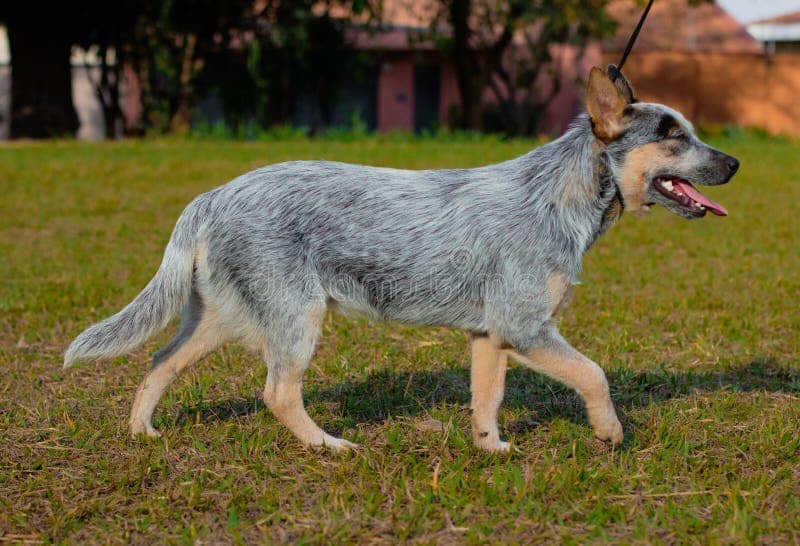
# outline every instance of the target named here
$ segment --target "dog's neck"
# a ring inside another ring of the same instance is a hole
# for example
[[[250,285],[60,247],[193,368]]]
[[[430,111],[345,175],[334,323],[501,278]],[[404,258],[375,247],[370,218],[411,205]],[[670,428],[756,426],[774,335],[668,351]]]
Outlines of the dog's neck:
[[[584,114],[578,117],[570,129],[560,138],[542,147],[538,156],[546,162],[539,165],[548,180],[542,182],[550,188],[546,193],[566,225],[573,226],[571,235],[582,242],[581,249],[583,253],[622,216],[624,205],[617,178],[618,174],[604,144],[595,136],[588,116]]]
[[[624,200],[619,185],[616,172],[612,167],[608,155],[604,152],[598,155],[597,166],[597,186],[598,204],[603,210],[594,240],[598,238],[614,225],[621,217],[625,209]]]

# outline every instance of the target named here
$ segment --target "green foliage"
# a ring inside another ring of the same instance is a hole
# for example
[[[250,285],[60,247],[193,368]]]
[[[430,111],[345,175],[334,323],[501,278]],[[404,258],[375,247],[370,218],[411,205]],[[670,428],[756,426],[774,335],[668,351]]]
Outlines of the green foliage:
[[[498,3],[486,0],[429,0],[430,8],[436,15],[434,24],[422,36],[431,40],[451,60],[456,69],[462,103],[460,126],[474,130],[487,129],[513,134],[536,134],[544,110],[561,89],[562,74],[558,62],[554,62],[554,47],[565,45],[576,47],[580,58],[589,42],[609,35],[615,30],[615,23],[606,13],[607,0],[513,0]],[[497,106],[484,112],[485,95],[488,90],[494,96]]]
[[[257,33],[247,47],[247,68],[253,82],[257,98],[256,114],[258,120],[266,125],[290,123],[299,98],[305,95],[310,97],[311,120],[312,130],[325,125],[329,122],[339,86],[346,73],[342,65],[346,57],[342,25],[326,14],[321,16],[314,13],[311,0],[283,0],[261,15],[267,22],[262,33]]]
[[[368,129],[360,114],[357,112],[352,115],[349,127],[332,127],[327,129],[324,133],[324,137],[328,139],[341,141],[345,142],[350,141],[362,140],[369,135]]]
[[[289,141],[302,140],[308,138],[308,129],[287,125],[274,125],[266,128],[253,120],[238,124],[235,129],[224,122],[209,123],[204,121],[196,122],[186,135],[188,140],[205,141],[229,141],[233,140],[242,141]]]
[[[205,141],[286,142],[305,141],[312,138],[317,141],[334,142],[404,143],[417,144],[428,142],[438,145],[448,143],[497,144],[503,142],[524,142],[499,133],[489,133],[440,127],[435,129],[427,129],[418,134],[405,131],[394,131],[383,133],[370,132],[359,114],[354,112],[349,125],[331,127],[322,132],[313,135],[308,128],[289,125],[276,125],[265,127],[253,121],[238,124],[235,129],[224,122],[211,123],[204,121],[196,122],[186,134],[186,140],[201,142]]]
[[[90,0],[56,10],[59,34],[66,32],[70,38],[61,42],[61,67],[64,74],[70,73],[64,56],[69,44],[98,45],[105,61],[113,49],[117,62],[104,62],[96,87],[107,121],[106,133],[112,136],[121,113],[119,105],[121,63],[131,63],[138,75],[143,110],[140,128],[128,127],[129,131],[153,135],[185,131],[200,121],[196,106],[203,101],[220,102],[221,116],[234,134],[253,133],[252,122],[261,126],[305,124],[313,135],[323,131],[346,115],[335,111],[344,85],[363,80],[365,66],[374,69],[375,57],[350,50],[344,43],[344,25],[354,21],[333,17],[351,13],[364,28],[377,21],[382,10],[382,0],[269,0],[254,3],[250,0],[148,0],[118,3]],[[460,115],[461,129],[498,131],[510,134],[535,134],[544,108],[561,85],[539,87],[541,76],[546,74],[561,82],[551,63],[552,45],[561,43],[584,47],[588,41],[608,34],[613,26],[603,11],[607,0],[511,0],[499,3],[486,0],[426,0],[430,5],[421,7],[421,12],[437,14],[425,35],[456,65],[463,107]],[[35,29],[39,12],[25,3],[13,3],[0,9],[0,18],[20,14]],[[497,107],[490,112],[482,111],[487,90],[495,95]],[[58,95],[73,111],[67,88]],[[512,45],[513,37],[524,40],[524,52]]]
[[[221,103],[225,120],[233,134],[254,133],[253,122],[263,127],[290,124],[301,100],[308,104],[311,131],[316,131],[328,124],[344,76],[354,77],[353,55],[345,51],[341,23],[329,16],[330,4],[306,0],[272,0],[256,3],[246,0],[219,2],[208,0],[149,0],[120,6],[94,2],[86,3],[86,16],[81,21],[80,43],[84,46],[98,44],[103,48],[115,48],[119,62],[130,62],[136,70],[141,88],[142,114],[142,131],[148,134],[187,131],[193,123],[203,122],[195,113],[198,102],[217,97]],[[374,3],[363,0],[345,1],[335,5],[368,18],[375,12]],[[118,111],[118,98],[115,98],[108,111]],[[107,86],[102,92],[116,91],[117,74],[112,87]]]
[[[147,132],[185,131],[189,128],[192,113],[198,99],[198,79],[210,55],[228,50],[231,32],[242,27],[251,2],[244,0],[221,2],[210,0],[152,0],[138,3],[133,32],[122,48],[137,70],[142,91],[143,125]]]

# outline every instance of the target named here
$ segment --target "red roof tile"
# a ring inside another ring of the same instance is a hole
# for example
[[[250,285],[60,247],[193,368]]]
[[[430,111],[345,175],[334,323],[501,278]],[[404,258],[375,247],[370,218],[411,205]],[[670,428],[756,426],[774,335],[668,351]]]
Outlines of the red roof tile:
[[[756,21],[750,24],[787,24],[800,23],[800,11],[786,14],[779,16]]]

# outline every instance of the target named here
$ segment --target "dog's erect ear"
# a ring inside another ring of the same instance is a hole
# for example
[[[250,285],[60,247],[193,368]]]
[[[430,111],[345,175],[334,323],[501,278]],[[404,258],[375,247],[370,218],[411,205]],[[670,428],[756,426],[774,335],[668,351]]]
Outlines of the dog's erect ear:
[[[590,73],[587,91],[587,110],[592,121],[595,135],[604,142],[609,142],[618,136],[621,131],[621,125],[623,112],[628,102],[618,88],[601,68],[595,66]]]
[[[625,98],[629,104],[635,102],[634,94],[630,83],[621,71],[613,64],[609,64],[606,70],[606,72],[610,79],[614,82],[616,86]]]

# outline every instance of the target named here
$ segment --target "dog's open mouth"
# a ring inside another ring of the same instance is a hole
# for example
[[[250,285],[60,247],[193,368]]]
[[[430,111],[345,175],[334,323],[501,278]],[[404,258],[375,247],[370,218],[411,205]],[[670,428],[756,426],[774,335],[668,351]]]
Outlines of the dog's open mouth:
[[[679,204],[683,207],[699,214],[704,214],[707,210],[718,216],[728,216],[728,211],[724,206],[710,199],[699,192],[692,184],[685,180],[678,178],[666,176],[661,176],[654,179],[654,185],[660,193],[671,199]]]

